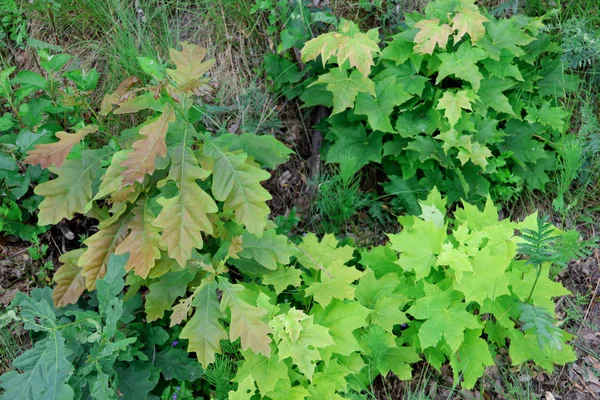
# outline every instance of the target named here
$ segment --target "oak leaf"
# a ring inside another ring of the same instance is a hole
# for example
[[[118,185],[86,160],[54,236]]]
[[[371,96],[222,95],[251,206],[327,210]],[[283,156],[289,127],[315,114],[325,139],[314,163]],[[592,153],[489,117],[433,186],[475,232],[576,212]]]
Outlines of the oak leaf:
[[[107,94],[104,97],[101,104],[100,115],[105,116],[109,114],[112,110],[113,106],[127,99],[130,88],[142,81],[139,78],[134,76],[130,76],[119,84],[117,88],[113,93]]]
[[[80,142],[82,138],[97,131],[98,127],[95,125],[89,125],[72,134],[62,131],[56,133],[56,137],[60,140],[58,142],[36,145],[34,149],[28,152],[25,162],[31,165],[40,164],[41,168],[46,168],[53,164],[57,167],[61,167],[66,159],[73,146]]]
[[[126,160],[119,164],[126,169],[123,173],[123,185],[130,185],[137,181],[141,183],[146,174],[151,174],[155,169],[155,160],[156,156],[162,157],[166,156],[167,150],[165,139],[168,128],[170,123],[175,121],[175,113],[173,107],[168,105],[163,108],[162,114],[156,119],[141,128],[139,134],[145,137],[137,141],[132,146],[134,151],[128,154]]]
[[[83,253],[85,249],[77,249],[64,253],[59,257],[59,261],[64,264],[55,272],[53,279],[56,284],[53,290],[52,295],[55,307],[62,307],[68,304],[75,304],[86,288],[84,277],[82,275],[82,268],[78,266],[78,260]]]
[[[176,70],[170,69],[165,69],[169,75],[177,84],[177,89],[186,92],[192,92],[196,93],[201,87],[209,83],[209,79],[202,77],[210,68],[216,60],[212,59],[202,62],[207,53],[206,49],[194,44],[184,43],[182,45],[182,50],[178,51],[174,49],[169,49],[169,54],[172,61],[176,66]]]

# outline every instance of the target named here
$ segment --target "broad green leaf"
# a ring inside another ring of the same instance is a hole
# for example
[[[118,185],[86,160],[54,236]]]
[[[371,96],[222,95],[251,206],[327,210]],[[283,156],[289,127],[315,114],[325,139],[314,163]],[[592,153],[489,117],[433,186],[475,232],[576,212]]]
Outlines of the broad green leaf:
[[[404,90],[403,85],[396,83],[396,77],[389,77],[375,83],[375,96],[362,92],[357,94],[354,112],[360,115],[366,115],[369,123],[372,129],[390,133],[395,132],[390,122],[390,115],[396,106],[400,105],[412,98],[412,96]]]
[[[349,164],[354,172],[371,162],[381,162],[382,152],[383,146],[382,142],[383,138],[383,133],[379,132],[371,132],[367,135],[365,127],[362,123],[348,126],[336,126],[332,127],[331,132],[336,135],[336,139],[332,146],[328,150],[326,159],[328,163]]]
[[[167,248],[169,256],[177,261],[181,267],[185,267],[186,263],[191,257],[194,248],[200,249],[203,247],[202,232],[212,234],[213,227],[208,216],[215,213],[219,210],[212,198],[197,184],[196,180],[204,180],[209,176],[209,172],[199,167],[197,160],[190,148],[182,145],[173,149],[170,172],[167,178],[175,182],[179,192],[172,198],[159,197],[158,202],[163,208],[152,224],[156,227],[162,229],[160,244]]]
[[[290,384],[290,379],[288,375],[288,367],[278,356],[275,351],[269,351],[272,355],[268,357],[261,354],[256,354],[251,351],[242,351],[243,361],[239,367],[234,381],[240,383],[244,381],[247,377],[251,377],[254,382],[263,396],[274,390],[279,381],[283,381],[289,388]]]
[[[532,333],[524,334],[518,330],[512,329],[509,336],[510,340],[509,355],[513,365],[519,365],[531,360],[546,370],[551,373],[554,369],[554,364],[562,365],[576,360],[577,356],[570,346],[564,346],[559,350],[551,348],[546,348],[542,349],[539,345],[537,335]],[[563,334],[563,340],[566,341],[572,336],[565,332]]]
[[[355,287],[351,284],[361,277],[363,273],[355,268],[338,263],[335,263],[324,267],[324,270],[320,272],[318,280],[313,282],[309,283],[305,291],[306,296],[313,296],[316,302],[325,307],[330,303],[332,299],[350,299],[354,298]]]
[[[492,59],[499,60],[503,50],[506,50],[518,57],[526,53],[522,47],[525,46],[535,39],[526,33],[515,21],[512,17],[507,19],[494,19],[487,23],[487,35],[476,42],[476,45],[486,51]]]
[[[75,213],[83,212],[87,204],[92,198],[92,183],[95,175],[99,175],[102,171],[100,167],[103,160],[110,154],[108,149],[86,151],[82,156],[83,160],[66,160],[61,167],[48,167],[50,171],[58,175],[55,179],[38,185],[35,189],[35,193],[44,197],[39,206],[38,225],[53,225],[58,223],[64,218],[71,219]]]
[[[465,7],[452,18],[452,28],[457,31],[454,36],[454,43],[457,43],[464,35],[468,33],[471,39],[471,43],[475,43],[486,34],[484,23],[490,21],[478,11],[474,11]]]
[[[188,352],[195,352],[199,362],[205,368],[215,360],[215,353],[221,353],[220,341],[228,339],[227,333],[219,321],[219,319],[225,316],[219,309],[219,302],[217,298],[216,288],[216,284],[208,284],[195,297],[193,303],[195,307],[195,311],[193,316],[187,323],[181,332],[180,337],[189,340],[188,348]]]
[[[288,286],[299,287],[302,281],[300,277],[302,273],[300,269],[293,266],[287,267],[287,268],[280,264],[275,270],[267,272],[268,273],[262,275],[262,283],[266,285],[272,285],[274,288],[276,293],[279,294],[285,290]]]
[[[456,281],[459,285],[462,283],[463,273],[473,271],[468,254],[456,248],[450,243],[443,243],[441,251],[437,259],[436,265],[443,266],[447,266],[451,268],[454,274]]]
[[[299,251],[297,255],[298,262],[307,268],[312,269],[316,272],[323,270],[326,267],[334,264],[343,265],[352,259],[354,250],[351,246],[342,246],[338,247],[339,243],[333,234],[327,234],[320,241],[313,233],[309,233],[303,238],[303,242],[298,247]]]
[[[99,371],[94,382],[91,388],[91,395],[93,399],[98,400],[110,399],[114,398],[114,391],[109,385],[109,376],[106,374]]]
[[[491,254],[490,245],[480,250],[473,258],[471,263],[472,267],[472,272],[464,272],[462,280],[454,286],[464,293],[466,302],[476,301],[482,306],[486,298],[493,300],[497,297],[511,294],[508,287],[509,281],[509,277],[505,272],[511,261],[511,257],[507,253],[499,252]]]
[[[516,83],[508,79],[488,78],[483,80],[478,93],[479,99],[479,103],[483,106],[490,107],[498,112],[515,116],[515,114],[509,100],[503,92],[513,87]]]
[[[56,284],[52,295],[55,307],[62,307],[68,304],[75,304],[86,288],[85,280],[82,274],[83,269],[78,266],[78,260],[86,249],[76,249],[63,254],[58,258],[62,265],[54,274],[53,280]]]
[[[369,251],[363,250],[360,253],[361,257],[360,260],[360,264],[374,272],[376,277],[379,279],[389,273],[402,274],[402,269],[397,265],[398,258],[398,254],[388,246],[379,246],[373,248]]]
[[[444,338],[453,353],[456,352],[464,341],[464,333],[465,329],[477,329],[481,327],[478,318],[471,313],[466,311],[466,304],[461,301],[457,301],[453,299],[453,295],[451,290],[443,291],[436,286],[426,284],[425,289],[426,296],[418,299],[406,312],[418,320],[425,320],[421,326],[418,335],[422,349],[432,346],[435,346]]]
[[[280,164],[284,163],[289,159],[289,155],[295,152],[287,147],[273,136],[268,134],[262,135],[258,135],[250,133],[246,133],[241,135],[224,134],[215,139],[215,143],[219,146],[232,152],[242,150],[250,156],[254,158],[258,163],[267,168],[274,169]]]
[[[466,389],[470,389],[474,387],[478,379],[483,376],[486,367],[494,365],[494,361],[490,353],[488,345],[485,340],[481,339],[481,330],[477,329],[469,329],[465,331],[464,340],[458,351],[451,356],[450,361],[453,371],[455,383],[459,381],[460,376],[464,377],[461,386]]]
[[[452,128],[455,126],[462,114],[462,109],[468,110],[472,110],[471,103],[474,99],[474,95],[472,91],[468,90],[460,90],[454,93],[450,91],[445,91],[443,95],[439,100],[436,109],[445,111],[444,115],[449,122]]]
[[[415,36],[414,41],[415,44],[413,48],[414,52],[418,54],[428,54],[432,55],[437,45],[442,49],[446,48],[448,41],[448,39],[452,33],[452,28],[447,24],[440,25],[440,20],[436,18],[426,20],[422,20],[413,25],[420,30]]]
[[[541,269],[538,279],[536,267],[532,265],[521,262],[513,262],[511,271],[509,277],[509,284],[512,289],[512,293],[516,294],[524,303],[528,299],[531,293],[531,303],[536,306],[542,307],[554,314],[555,305],[551,298],[572,294],[561,283],[553,281],[549,277],[549,264],[544,264]]]
[[[475,93],[478,92],[483,75],[479,72],[479,67],[475,64],[487,57],[486,52],[480,49],[472,47],[466,42],[461,44],[456,52],[439,54],[438,56],[441,61],[436,81],[436,84],[440,84],[445,77],[452,75],[470,83]]]
[[[251,375],[247,375],[244,379],[239,382],[237,390],[233,391],[233,390],[229,391],[228,396],[228,400],[245,400],[252,397],[256,391],[256,387],[253,379]]]
[[[204,147],[204,155],[215,160],[211,166],[213,175],[212,184],[212,194],[216,200],[224,202],[223,208],[225,212],[234,210],[237,223],[244,224],[249,232],[260,237],[266,226],[267,218],[270,212],[266,202],[271,199],[271,195],[259,184],[270,177],[269,173],[258,168],[250,163],[245,154],[236,154],[224,151],[209,139],[206,139]]]
[[[110,301],[115,299],[122,291],[124,287],[125,267],[129,255],[116,255],[112,254],[109,259],[105,276],[97,280],[96,282],[98,305],[101,314],[105,314],[107,308]]]
[[[185,269],[181,271],[168,272],[160,277],[159,280],[153,283],[149,287],[149,292],[146,296],[145,301],[145,308],[148,322],[154,321],[163,317],[165,311],[170,310],[175,300],[186,293],[187,287],[196,274],[190,269]]]
[[[358,71],[352,71],[349,76],[347,71],[340,69],[332,69],[327,73],[319,76],[318,80],[312,83],[309,87],[314,85],[327,84],[327,88],[333,95],[333,110],[332,114],[336,114],[353,107],[358,93],[364,92],[376,96],[374,82],[365,77]]]
[[[242,251],[237,254],[240,258],[250,259],[254,260],[269,270],[275,270],[279,264],[287,265],[294,252],[288,243],[288,238],[283,235],[277,235],[275,230],[268,230],[259,238],[252,234],[245,231],[242,237]]]
[[[145,400],[151,398],[150,391],[157,385],[158,375],[152,376],[151,365],[139,363],[130,364],[126,369],[119,367],[115,367],[115,372],[119,379],[119,383],[118,390],[121,394],[123,399],[128,399]]]
[[[428,276],[432,268],[436,263],[436,259],[442,250],[442,245],[446,239],[446,227],[437,228],[433,221],[425,221],[415,218],[412,227],[406,227],[400,234],[388,235],[390,239],[392,249],[400,253],[398,265],[406,271],[414,271],[417,280]]]
[[[342,19],[338,31],[323,34],[307,42],[302,50],[302,61],[306,63],[307,61],[314,60],[320,55],[324,66],[333,56],[336,56],[338,65],[342,66],[347,59],[352,67],[356,67],[359,73],[365,78],[369,75],[371,67],[374,65],[373,59],[373,55],[380,52],[378,44],[379,41],[377,29],[373,29],[366,33],[361,33],[358,28],[353,22]]]
[[[189,357],[189,354],[185,349],[169,347],[156,353],[154,360],[154,365],[160,369],[163,376],[166,380],[187,381],[192,382],[202,377],[204,371],[197,361]]]

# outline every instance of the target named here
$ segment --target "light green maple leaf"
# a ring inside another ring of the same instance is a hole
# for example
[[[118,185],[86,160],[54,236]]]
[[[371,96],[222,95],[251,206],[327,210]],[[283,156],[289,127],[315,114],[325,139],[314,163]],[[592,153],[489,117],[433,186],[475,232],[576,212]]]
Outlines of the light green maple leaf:
[[[381,163],[383,144],[383,133],[376,131],[367,134],[366,127],[362,124],[353,125],[333,126],[331,132],[335,134],[337,139],[329,149],[327,153],[327,163],[338,163],[341,165],[352,162],[352,170],[357,171],[365,165],[371,162]]]
[[[351,284],[360,278],[363,273],[354,267],[350,267],[339,263],[335,263],[328,266],[321,272],[318,280],[309,284],[305,291],[306,296],[313,296],[315,301],[323,306],[327,306],[333,298],[340,299],[354,299],[355,286]]]
[[[233,391],[233,390],[229,391],[228,396],[228,400],[246,400],[254,395],[256,388],[255,383],[251,376],[247,375],[241,382],[239,382],[237,390]]]
[[[356,298],[360,303],[369,308],[373,307],[379,298],[388,296],[395,292],[395,290],[399,287],[400,281],[398,275],[393,273],[388,274],[377,280],[374,273],[371,269],[367,269],[361,278],[356,288],[355,295]]]
[[[326,267],[333,264],[344,265],[353,258],[354,247],[348,246],[337,247],[339,243],[333,234],[327,234],[320,240],[312,233],[308,233],[303,239],[302,243],[298,247],[297,259],[300,264],[307,268],[317,271],[323,270]]]
[[[380,326],[392,334],[394,325],[399,325],[408,322],[408,319],[405,314],[400,309],[408,300],[406,296],[400,293],[396,293],[388,296],[379,298],[376,302],[373,308],[373,312],[369,315],[368,320],[372,323]]]
[[[561,283],[553,281],[549,277],[549,273],[550,263],[542,265],[539,277],[537,279],[537,270],[533,265],[527,264],[523,261],[516,261],[512,263],[512,269],[509,276],[509,283],[512,288],[512,292],[518,296],[523,302],[527,301],[531,293],[530,302],[534,305],[544,308],[554,315],[554,311],[555,305],[551,298],[571,294]]]
[[[525,119],[531,123],[537,122],[551,129],[561,132],[564,130],[567,114],[567,113],[563,108],[551,106],[549,102],[544,102],[542,106],[538,109],[532,106],[530,107],[526,107],[528,114]]]
[[[489,350],[488,345],[485,340],[481,339],[481,330],[475,329],[467,329],[464,335],[464,341],[460,346],[459,350],[451,356],[450,361],[453,371],[455,383],[459,381],[461,374],[463,378],[462,387],[466,389],[473,388],[478,379],[482,376],[486,367],[494,365],[494,361]]]
[[[415,64],[419,65],[423,58],[423,55],[415,54],[414,49],[414,40],[415,34],[419,31],[416,29],[408,29],[397,34],[391,37],[391,41],[387,43],[381,54],[381,59],[394,61],[395,65],[400,65],[411,59],[414,60]]]
[[[241,351],[244,360],[239,367],[236,376],[233,380],[241,384],[249,375],[256,384],[262,396],[264,396],[275,389],[277,384],[281,381],[288,387],[291,387],[290,379],[288,374],[289,370],[287,364],[280,360],[275,349],[271,349],[269,357],[249,351]]]
[[[448,120],[451,126],[454,127],[461,116],[462,112],[462,109],[468,110],[472,110],[471,106],[471,102],[474,101],[475,97],[474,93],[470,90],[460,90],[455,93],[446,90],[443,95],[439,100],[436,109],[445,111],[445,116]]]
[[[335,342],[335,345],[322,350],[323,359],[329,359],[333,353],[349,356],[352,353],[361,349],[353,333],[357,329],[365,326],[367,317],[371,311],[355,301],[343,301],[335,299],[326,307],[322,307],[317,305],[313,308],[314,322],[329,329],[329,333]]]
[[[399,234],[389,235],[392,250],[400,252],[400,257],[398,263],[405,271],[414,271],[417,279],[422,279],[429,275],[431,268],[435,265],[437,256],[442,251],[442,245],[446,239],[446,230],[445,226],[440,228],[436,227],[433,221],[424,221],[415,217],[412,227],[407,227]]]
[[[461,44],[456,52],[439,54],[438,56],[441,61],[436,81],[438,85],[446,77],[451,75],[471,83],[474,92],[477,93],[479,89],[481,81],[483,77],[476,63],[486,58],[487,56],[486,52],[480,49],[472,47],[469,43],[465,42]]]
[[[293,254],[293,249],[288,243],[287,237],[283,235],[277,235],[275,230],[271,229],[264,232],[260,238],[246,231],[242,234],[242,251],[237,254],[241,258],[254,260],[269,270],[275,270],[279,264],[285,265],[289,263],[289,259]]]
[[[461,301],[455,300],[453,295],[452,290],[441,291],[437,286],[426,284],[425,287],[426,296],[419,298],[407,312],[417,319],[426,321],[420,327],[418,334],[422,349],[432,346],[436,346],[443,337],[453,353],[457,351],[464,340],[464,333],[465,329],[476,329],[481,327],[477,317],[466,311],[466,304]]]
[[[532,36],[528,35],[524,29],[520,27],[518,23],[513,19],[494,19],[487,24],[487,35],[483,37],[475,44],[488,52],[490,57],[499,61],[503,49],[505,49],[514,55],[518,57],[526,53],[522,46],[525,46],[535,40]]]
[[[469,256],[464,252],[456,248],[450,243],[446,243],[442,245],[442,250],[438,256],[436,265],[445,266],[449,266],[454,271],[454,275],[458,283],[461,283],[464,272],[468,272],[473,270],[470,261]]]
[[[486,298],[493,300],[497,297],[510,294],[510,291],[508,287],[509,279],[505,271],[509,266],[512,259],[504,253],[495,253],[491,254],[490,248],[486,246],[477,253],[473,258],[471,263],[472,267],[472,272],[465,272],[460,283],[457,281],[455,287],[464,293],[466,302],[474,301],[482,305]]]
[[[464,35],[468,33],[473,43],[474,43],[484,36],[486,31],[483,23],[490,21],[477,10],[472,10],[465,7],[452,18],[453,25],[453,29],[457,30],[457,32],[454,36],[454,43],[457,43]]]
[[[390,122],[390,115],[396,106],[400,105],[412,98],[412,95],[406,92],[401,84],[396,83],[396,77],[391,76],[375,82],[375,96],[365,93],[359,93],[356,98],[355,113],[361,115],[366,115],[369,123],[372,129],[392,133],[395,131]]]
[[[513,115],[515,114],[509,100],[503,92],[511,88],[517,83],[509,79],[490,78],[483,80],[478,93],[480,104],[485,107],[490,107],[498,112]]]
[[[361,92],[367,93],[375,96],[375,85],[370,79],[365,77],[358,71],[352,71],[349,76],[347,71],[335,68],[327,73],[319,76],[318,80],[312,83],[309,87],[320,84],[326,84],[328,89],[333,95],[333,110],[332,114],[336,114],[341,112],[348,108],[353,108],[357,94]]]
[[[504,49],[498,61],[490,58],[485,59],[481,61],[486,70],[493,76],[502,79],[512,77],[519,81],[525,81],[518,67],[514,61],[514,55]]]
[[[284,291],[287,287],[291,286],[296,287],[300,286],[301,282],[301,277],[302,271],[294,266],[291,266],[287,268],[282,265],[280,265],[273,271],[268,272],[262,275],[262,280],[263,284],[268,285],[273,285],[276,293],[279,294]]]
[[[398,258],[398,254],[388,246],[379,246],[373,248],[369,251],[364,250],[360,252],[361,257],[360,264],[367,267],[375,273],[376,277],[380,278],[389,273],[393,273],[398,274],[402,273],[402,269],[397,265]]]
[[[518,330],[512,329],[509,335],[510,340],[509,355],[513,365],[519,365],[531,360],[546,370],[551,373],[554,368],[554,364],[564,365],[569,362],[575,361],[577,357],[571,346],[564,346],[559,350],[551,347],[541,348],[538,341],[538,336],[532,333],[524,334]],[[568,341],[571,336],[567,332],[563,332],[563,341]]]

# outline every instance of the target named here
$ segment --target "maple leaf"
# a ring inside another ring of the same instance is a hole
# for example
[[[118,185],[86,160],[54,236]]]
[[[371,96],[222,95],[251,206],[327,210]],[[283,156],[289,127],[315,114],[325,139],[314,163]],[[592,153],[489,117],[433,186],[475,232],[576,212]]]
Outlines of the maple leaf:
[[[299,252],[297,255],[297,261],[305,267],[318,271],[324,270],[326,266],[335,264],[344,265],[353,258],[354,249],[350,246],[342,246],[338,247],[339,242],[333,234],[327,234],[320,240],[312,233],[308,233],[303,239],[302,243],[298,246]]]
[[[314,60],[320,55],[324,66],[333,56],[337,56],[337,61],[338,65],[342,66],[346,60],[349,60],[350,66],[355,67],[365,78],[369,75],[371,68],[374,64],[372,55],[380,53],[378,45],[378,29],[373,29],[366,33],[362,33],[354,23],[348,20],[342,19],[339,26],[338,32],[332,32],[324,34],[306,42],[302,50],[302,61],[306,63],[307,61]]]
[[[412,95],[405,91],[403,85],[396,83],[396,77],[390,76],[375,83],[375,96],[362,92],[357,94],[354,112],[361,115],[366,115],[369,123],[372,129],[391,133],[395,132],[390,122],[390,115],[396,106],[400,105],[412,98]]]
[[[446,239],[446,230],[445,226],[438,228],[433,221],[425,221],[415,218],[412,226],[404,229],[400,234],[388,235],[392,249],[400,253],[400,257],[398,263],[404,270],[410,271],[414,271],[417,279],[421,279],[427,277],[435,264],[437,255],[439,255],[442,249],[442,245]]]
[[[291,386],[289,375],[289,369],[286,363],[279,359],[276,351],[270,351],[272,356],[266,357],[260,354],[256,354],[250,351],[241,351],[244,360],[239,367],[235,378],[233,379],[237,382],[243,382],[247,377],[251,377],[262,395],[264,396],[276,389],[277,384],[282,381],[287,387]]]
[[[159,230],[151,224],[155,217],[147,203],[147,199],[141,199],[133,211],[133,217],[128,226],[130,232],[126,238],[115,248],[114,253],[118,255],[122,254],[129,253],[129,258],[125,267],[126,271],[133,269],[138,276],[145,279],[155,264],[155,260],[160,258],[159,241]]]
[[[212,198],[196,183],[198,179],[202,180],[207,178],[210,172],[199,167],[198,162],[191,149],[183,144],[173,149],[170,170],[167,179],[175,182],[179,192],[172,198],[159,197],[158,202],[163,207],[157,217],[152,224],[156,227],[162,229],[159,243],[167,248],[169,256],[175,259],[183,268],[191,257],[193,248],[203,248],[202,232],[213,234],[213,227],[208,216],[217,212],[218,208]]]
[[[223,208],[224,212],[234,211],[237,222],[244,224],[249,232],[257,236],[262,236],[270,211],[266,201],[271,199],[271,195],[259,184],[270,177],[269,173],[249,163],[245,154],[236,154],[224,151],[207,138],[204,147],[204,156],[213,159],[212,170],[213,175],[212,184],[212,193],[215,199],[224,202]]]
[[[486,70],[493,76],[503,79],[504,78],[512,77],[519,81],[524,81],[522,74],[518,66],[514,61],[514,56],[510,53],[508,51],[504,50],[498,61],[491,58],[488,58],[481,61]]]
[[[300,277],[302,273],[301,270],[292,266],[286,268],[280,264],[274,271],[270,271],[262,275],[262,283],[265,285],[272,285],[274,288],[276,293],[279,294],[284,291],[287,287],[291,286],[296,287],[300,286],[302,281]]]
[[[394,325],[407,322],[406,315],[399,309],[409,301],[406,296],[399,293],[394,293],[400,284],[398,275],[394,273],[390,273],[377,280],[374,273],[371,269],[367,269],[361,278],[356,288],[355,297],[359,302],[373,311],[368,318],[369,322],[380,326],[387,331],[392,332]]]
[[[468,8],[464,8],[460,13],[455,14],[452,20],[453,26],[452,24],[453,29],[458,31],[454,36],[454,43],[458,43],[463,36],[468,33],[473,44],[485,35],[486,31],[483,24],[490,21],[478,11],[474,11]]]
[[[197,45],[184,42],[182,45],[182,50],[178,51],[174,49],[169,49],[169,54],[172,62],[176,65],[176,69],[165,69],[169,75],[177,84],[177,89],[181,91],[197,93],[201,87],[209,83],[209,78],[201,78],[211,67],[216,60],[212,59],[202,62],[207,53],[207,50]]]
[[[342,299],[350,299],[354,298],[355,287],[351,284],[361,277],[363,273],[355,268],[346,266],[340,263],[336,263],[325,267],[321,273],[318,280],[309,284],[305,291],[305,295],[309,296],[313,295],[315,301],[323,306],[327,306],[333,298]]]
[[[155,167],[155,159],[157,156],[162,157],[166,156],[167,150],[165,140],[166,134],[170,123],[175,121],[175,113],[173,107],[169,105],[165,105],[160,116],[141,128],[139,134],[145,137],[137,141],[132,145],[133,151],[127,154],[127,158],[120,165],[125,168],[123,175],[123,185],[130,185],[137,181],[142,183],[146,174],[153,174]]]
[[[252,397],[255,393],[256,389],[255,383],[252,377],[249,375],[244,378],[244,379],[240,381],[236,390],[232,390],[228,392],[228,400],[245,400]]]
[[[472,260],[472,272],[464,272],[462,281],[454,286],[464,293],[466,302],[474,301],[482,305],[486,298],[493,300],[498,296],[511,294],[508,288],[509,278],[505,272],[511,262],[511,258],[507,257],[506,253],[499,252],[494,254],[490,254],[490,245],[479,251]]]
[[[475,329],[466,329],[464,336],[464,341],[460,346],[459,350],[450,357],[450,365],[452,366],[455,382],[459,381],[461,374],[463,378],[462,387],[466,389],[473,388],[478,379],[482,376],[486,367],[494,365],[494,361],[490,352],[489,347],[485,340],[481,339],[481,330]]]
[[[402,271],[397,264],[398,258],[398,254],[388,246],[379,246],[373,248],[368,252],[365,250],[360,252],[361,257],[360,264],[366,267],[374,272],[376,277],[380,278],[390,273],[400,274]]]
[[[163,317],[165,311],[170,310],[173,303],[178,297],[182,296],[186,293],[187,287],[196,274],[191,269],[183,269],[185,270],[168,272],[161,277],[161,279],[153,283],[148,287],[149,291],[145,298],[145,307],[148,323],[157,320]]]
[[[516,295],[524,302],[528,300],[534,305],[544,308],[554,315],[555,305],[551,298],[571,294],[561,283],[553,281],[549,277],[549,263],[544,264],[540,267],[539,276],[536,268],[522,261],[517,262],[513,262],[509,277],[509,284],[512,288],[512,292]]]
[[[225,317],[220,308],[216,290],[218,285],[212,283],[206,285],[196,296],[192,302],[195,307],[195,311],[192,317],[186,324],[180,334],[181,338],[189,340],[188,348],[188,352],[195,352],[198,359],[204,368],[215,361],[215,353],[221,353],[220,341],[228,339],[227,333],[219,321],[219,319]]]
[[[276,231],[272,229],[264,232],[261,239],[245,231],[242,237],[242,251],[238,253],[239,257],[247,259],[253,259],[264,267],[270,270],[275,270],[278,264],[287,265],[291,256],[293,255],[293,251],[288,242],[288,238],[283,235],[277,235]]]
[[[440,25],[440,20],[436,18],[418,21],[414,26],[420,29],[418,33],[415,35],[414,42],[415,44],[413,48],[415,53],[420,54],[428,54],[432,55],[436,45],[443,49],[445,49],[448,42],[448,38],[452,33],[452,28],[447,24]]]
[[[511,80],[494,78],[490,77],[483,81],[478,92],[479,100],[481,104],[490,107],[498,112],[515,116],[516,115],[509,101],[509,100],[503,92],[513,87],[516,83]]]
[[[239,284],[233,284],[221,279],[221,287],[223,295],[221,303],[221,313],[229,308],[231,314],[230,335],[230,339],[232,342],[241,337],[241,346],[243,350],[251,349],[257,354],[261,353],[268,357],[271,352],[270,344],[272,339],[268,336],[272,331],[271,327],[260,319],[268,313],[266,309],[253,306],[244,301],[240,295],[246,290],[245,287]]]
[[[69,134],[63,131],[58,132],[55,134],[59,141],[54,143],[42,144],[36,145],[34,149],[28,152],[24,162],[33,165],[40,164],[41,168],[46,168],[53,164],[57,167],[61,167],[66,159],[73,146],[77,144],[86,136],[97,131],[99,128],[95,125],[90,125],[80,129],[80,130],[73,134]]]
[[[471,101],[474,100],[474,93],[469,90],[460,90],[455,93],[446,90],[443,95],[439,100],[436,110],[445,110],[445,116],[448,120],[451,126],[454,127],[460,118],[462,113],[462,109],[468,110],[472,110],[471,105]]]
[[[329,359],[325,356],[335,353],[348,356],[352,353],[361,349],[353,333],[357,329],[366,326],[366,318],[370,314],[370,310],[355,301],[342,301],[334,298],[325,308],[318,305],[314,305],[314,322],[319,325],[329,328],[329,333],[336,344],[321,351],[324,359]]]
[[[419,330],[418,335],[422,349],[432,346],[436,346],[443,337],[450,348],[452,352],[456,352],[464,341],[464,333],[465,329],[476,329],[481,327],[477,317],[466,311],[466,304],[461,301],[454,300],[451,290],[443,291],[435,285],[425,284],[425,296],[416,300],[414,304],[406,311],[416,319],[425,320]]]
[[[491,157],[492,153],[487,147],[483,146],[477,142],[472,143],[472,135],[459,135],[457,131],[453,128],[449,130],[441,133],[435,138],[444,142],[442,147],[445,153],[447,153],[449,149],[454,147],[459,151],[457,157],[463,166],[469,160],[484,169],[488,163],[487,158]]]
[[[64,218],[72,218],[74,214],[85,210],[87,204],[92,198],[92,184],[95,176],[103,173],[99,164],[111,154],[109,149],[85,151],[82,155],[82,160],[66,160],[61,167],[48,167],[49,171],[58,175],[56,179],[40,184],[34,190],[36,194],[44,197],[38,208],[38,224],[41,226],[59,223]]]
[[[64,253],[59,257],[59,261],[63,264],[54,274],[53,280],[56,284],[53,290],[52,295],[55,307],[62,307],[68,304],[75,304],[86,288],[84,277],[82,275],[82,268],[77,265],[78,261],[85,249],[77,249]]]
[[[445,265],[450,267],[454,272],[455,277],[458,284],[462,282],[463,273],[468,272],[473,270],[469,257],[466,253],[456,248],[450,243],[444,243],[442,246],[442,250],[437,259],[436,265]]]
[[[370,132],[368,136],[364,124],[349,125],[333,126],[331,131],[337,138],[327,152],[327,163],[339,163],[340,165],[349,164],[353,171],[357,171],[370,162],[381,162],[383,146],[383,132]]]
[[[477,93],[479,89],[481,81],[483,77],[476,63],[487,57],[486,52],[480,49],[472,47],[466,42],[461,44],[456,52],[439,54],[438,56],[441,62],[435,84],[439,84],[446,77],[451,75],[471,83],[474,92]]]
[[[518,330],[514,329],[509,331],[510,344],[509,351],[509,355],[513,365],[522,364],[532,359],[535,363],[551,373],[554,368],[554,364],[558,364],[563,365],[569,362],[575,361],[578,357],[570,346],[563,346],[560,350],[553,348],[541,348],[538,342],[537,334],[529,333],[524,334]],[[571,336],[567,332],[563,332],[562,341],[567,342]]]
[[[312,362],[322,360],[318,348],[324,348],[335,344],[326,327],[314,324],[314,316],[308,316],[302,312],[293,308],[286,314],[280,315],[271,321],[271,325],[273,328],[273,333],[278,349],[278,354],[281,360],[291,357],[292,361],[297,365],[299,370],[310,379],[312,379],[316,365]]]
[[[489,57],[495,60],[499,60],[503,49],[518,57],[524,55],[525,51],[521,46],[525,46],[535,40],[532,36],[528,35],[513,19],[494,19],[487,24],[487,34],[477,41],[476,45],[484,49],[489,55]]]
[[[88,290],[94,290],[96,286],[96,280],[101,279],[105,274],[109,258],[119,244],[124,240],[128,233],[128,224],[133,215],[131,212],[126,212],[111,224],[100,228],[100,230],[85,240],[84,243],[87,247],[85,251],[79,259],[78,264],[83,270],[82,274],[85,278],[86,282],[86,286]]]
[[[374,83],[370,79],[365,77],[358,71],[352,71],[349,76],[347,71],[339,69],[331,69],[328,73],[320,75],[318,79],[308,87],[321,84],[327,84],[327,88],[333,95],[333,110],[332,114],[336,114],[353,107],[357,94],[361,92],[367,93],[376,96]]]

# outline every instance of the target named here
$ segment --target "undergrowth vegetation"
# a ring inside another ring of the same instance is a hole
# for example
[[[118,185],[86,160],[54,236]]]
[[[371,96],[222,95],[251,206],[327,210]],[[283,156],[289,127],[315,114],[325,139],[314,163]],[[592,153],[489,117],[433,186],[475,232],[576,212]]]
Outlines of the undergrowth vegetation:
[[[404,13],[391,2],[360,2],[353,20],[348,9],[285,1],[228,2],[220,1],[133,2],[84,0],[80,5],[53,0],[7,7],[0,50],[27,49],[34,61],[27,70],[5,64],[0,71],[0,190],[0,233],[28,242],[30,256],[42,259],[52,244],[60,254],[52,285],[17,294],[0,316],[1,332],[31,337],[31,348],[7,352],[12,367],[0,376],[0,399],[341,399],[390,398],[385,389],[389,381],[451,375],[452,393],[512,390],[509,374],[521,370],[552,371],[578,359],[566,327],[574,316],[557,314],[555,298],[571,294],[558,279],[572,260],[588,258],[599,241],[592,235],[584,240],[575,227],[591,215],[585,204],[597,194],[600,147],[596,93],[590,91],[597,65],[595,22],[518,14],[508,17],[483,10],[470,0],[435,0],[420,13]],[[269,203],[287,185],[302,148],[284,134],[289,109],[301,116],[306,135],[313,128],[309,164],[320,166],[299,179],[306,183],[304,207],[273,216]],[[193,14],[212,17],[215,41],[227,46],[222,55],[190,39]],[[55,45],[27,37],[23,9],[46,23],[42,31],[53,34]],[[520,200],[544,196],[546,209],[557,214],[552,220],[541,211],[508,213]],[[218,84],[224,64],[249,69],[224,91]],[[486,371],[493,366],[506,372],[502,389],[486,383]],[[241,55],[232,56],[233,47],[262,42]],[[256,77],[264,72],[279,106]],[[52,232],[68,232],[72,237],[58,246]],[[79,47],[61,41],[67,31],[79,38]],[[69,15],[93,22],[88,34]],[[90,226],[76,241],[70,229],[78,225]],[[285,169],[289,180],[272,180],[270,172]],[[37,275],[50,281],[51,261]],[[102,61],[90,62],[82,42]],[[233,15],[240,38],[228,32]],[[410,383],[402,394],[413,396]],[[245,88],[232,96],[231,88]]]

